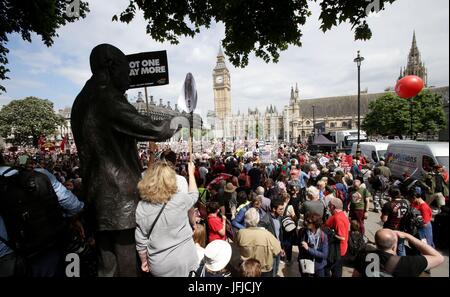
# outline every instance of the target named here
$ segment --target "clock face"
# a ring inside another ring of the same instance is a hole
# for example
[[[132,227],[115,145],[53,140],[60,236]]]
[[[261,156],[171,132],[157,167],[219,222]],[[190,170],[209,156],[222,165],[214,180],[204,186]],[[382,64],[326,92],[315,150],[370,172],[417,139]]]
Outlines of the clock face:
[[[216,83],[220,84],[221,83],[223,82],[223,76],[217,76],[216,79]]]

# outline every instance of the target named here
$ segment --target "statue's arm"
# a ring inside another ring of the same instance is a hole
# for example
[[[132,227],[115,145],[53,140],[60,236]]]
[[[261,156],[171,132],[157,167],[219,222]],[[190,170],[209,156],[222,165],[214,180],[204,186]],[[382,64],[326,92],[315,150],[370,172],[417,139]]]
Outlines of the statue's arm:
[[[171,137],[176,133],[177,129],[171,129],[170,124],[171,120],[152,120],[149,117],[139,114],[133,106],[127,102],[115,100],[109,104],[107,110],[104,112],[108,112],[108,116],[111,120],[114,129],[120,132],[133,137],[139,140],[159,141],[163,141]]]

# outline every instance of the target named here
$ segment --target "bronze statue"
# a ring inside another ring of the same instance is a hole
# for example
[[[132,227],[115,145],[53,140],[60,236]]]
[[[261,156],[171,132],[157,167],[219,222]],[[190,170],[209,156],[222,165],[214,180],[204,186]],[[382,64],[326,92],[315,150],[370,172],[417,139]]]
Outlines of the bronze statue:
[[[72,108],[71,119],[71,125],[75,142],[80,159],[80,166],[85,196],[88,202],[92,203],[95,215],[97,232],[96,241],[100,250],[100,259],[99,276],[131,276],[136,275],[136,257],[134,236],[135,220],[135,211],[139,198],[137,184],[140,178],[142,169],[139,161],[136,140],[163,141],[171,137],[176,131],[170,128],[170,120],[155,121],[138,113],[134,107],[126,100],[124,93],[129,87],[129,68],[126,56],[117,48],[108,44],[100,44],[93,49],[90,56],[90,64],[92,75],[76,98]]]

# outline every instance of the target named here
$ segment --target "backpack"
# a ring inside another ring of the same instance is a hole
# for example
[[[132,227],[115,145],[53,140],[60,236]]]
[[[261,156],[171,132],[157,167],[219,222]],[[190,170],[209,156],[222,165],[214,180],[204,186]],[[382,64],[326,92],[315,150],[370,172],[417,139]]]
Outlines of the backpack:
[[[378,178],[380,182],[380,190],[383,192],[387,191],[389,187],[389,179],[383,175],[379,175]]]
[[[335,186],[337,185],[332,185],[332,189],[333,187],[335,197],[338,198],[344,203],[346,199],[345,197],[345,193],[341,190],[340,190]]]
[[[65,232],[65,221],[63,217],[63,212],[59,204],[58,198],[47,176],[38,172],[19,169],[19,173],[11,176],[6,176],[6,174],[16,168],[10,168],[3,173],[0,177],[0,214],[3,218],[8,236],[13,249],[16,253],[28,258],[35,256],[46,250],[50,247],[62,242],[63,236]]]
[[[366,243],[362,234],[358,232],[350,232],[350,233],[348,241],[348,248],[346,256],[351,261],[353,261],[360,252],[365,250],[366,246]]]
[[[340,240],[336,238],[336,232],[332,229],[331,228],[322,226],[322,230],[325,235],[327,236],[328,242],[328,253],[327,262],[331,264],[331,263],[335,263],[341,258],[340,249]]]
[[[408,211],[402,219],[403,220],[402,225],[405,231],[406,232],[412,235],[413,235],[417,234],[418,230],[418,229],[423,228],[424,224],[424,221],[421,212],[417,209],[413,207],[409,207]]]
[[[281,171],[280,173],[285,176],[289,175],[288,174],[288,169],[286,165],[282,165],[284,166],[281,166]]]
[[[290,216],[287,215],[287,210],[289,206],[288,204],[285,208],[283,216],[281,220],[281,224],[283,229],[286,233],[289,233],[295,231],[297,226]]]

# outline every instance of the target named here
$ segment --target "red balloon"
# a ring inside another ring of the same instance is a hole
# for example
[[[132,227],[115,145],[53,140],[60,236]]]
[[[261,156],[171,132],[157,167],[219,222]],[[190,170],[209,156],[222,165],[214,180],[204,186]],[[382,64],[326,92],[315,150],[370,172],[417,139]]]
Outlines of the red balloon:
[[[415,96],[420,93],[424,86],[424,82],[423,81],[420,77],[413,75],[408,75],[410,76],[406,76],[398,81],[396,85],[395,90],[398,96],[405,99],[411,98]]]

